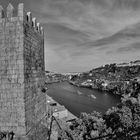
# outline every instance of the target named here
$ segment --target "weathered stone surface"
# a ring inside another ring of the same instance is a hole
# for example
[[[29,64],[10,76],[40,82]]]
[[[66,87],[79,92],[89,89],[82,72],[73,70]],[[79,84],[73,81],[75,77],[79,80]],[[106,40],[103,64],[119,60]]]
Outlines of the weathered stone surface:
[[[35,132],[39,131],[37,126],[39,121],[45,116],[46,112],[46,105],[45,94],[40,91],[44,83],[44,37],[42,33],[41,29],[37,28],[36,24],[32,24],[27,20],[27,16],[24,10],[24,5],[20,4],[18,7],[18,16],[13,18],[11,13],[7,14],[10,18],[10,20],[2,19],[0,17],[0,131],[12,131],[19,137],[23,136],[29,139],[33,138],[33,139],[37,140],[41,138],[41,134],[38,134],[40,138],[35,138]],[[13,10],[10,4],[8,10]],[[44,126],[38,125],[45,131]],[[35,131],[34,130],[35,125],[36,127]],[[31,134],[29,133],[31,130]],[[36,22],[33,20],[34,23]]]
[[[7,17],[9,18],[13,17],[14,8],[10,2],[7,8]]]

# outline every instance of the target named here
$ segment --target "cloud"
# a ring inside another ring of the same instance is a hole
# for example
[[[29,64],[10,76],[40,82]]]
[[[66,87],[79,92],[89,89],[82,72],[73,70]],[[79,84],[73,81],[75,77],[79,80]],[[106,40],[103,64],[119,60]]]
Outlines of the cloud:
[[[19,2],[24,2],[27,10],[32,12],[33,16],[37,17],[38,21],[42,23],[45,31],[46,66],[47,69],[59,71],[83,71],[91,68],[94,66],[98,66],[107,63],[115,61],[115,62],[124,61],[123,55],[125,56],[125,60],[127,60],[140,57],[138,54],[139,50],[140,24],[140,15],[139,17],[140,9],[140,0],[38,0],[1,0],[1,4],[6,6],[11,1],[15,6]],[[133,50],[133,54],[129,54],[132,52]]]
[[[128,42],[128,40],[139,39],[140,35],[140,29],[139,31],[140,26],[139,22],[138,24],[134,24],[130,26],[128,26],[124,29],[123,29],[112,35],[108,37],[103,38],[95,41],[87,42],[83,42],[85,43],[81,45],[85,45],[91,47],[101,47],[107,45],[118,43],[122,42],[126,42],[124,41]]]
[[[59,0],[61,1],[56,0],[52,1],[47,1],[47,6],[41,9],[42,14],[44,18],[42,21],[46,27],[46,33],[48,34],[47,39],[46,38],[48,47],[54,50],[57,55],[60,59],[64,66],[62,66],[65,70],[72,69],[78,70],[78,64],[80,70],[80,64],[81,62],[85,70],[91,67],[88,65],[95,65],[97,66],[103,63],[108,63],[114,61],[120,61],[125,59],[117,54],[121,54],[115,50],[122,47],[126,47],[133,42],[138,40],[134,38],[139,38],[139,34],[137,31],[139,27],[135,29],[129,26],[135,25],[135,24],[140,22],[138,4],[135,8],[136,2],[129,4],[129,1],[123,1],[105,0],[74,0],[76,1],[70,0]],[[129,53],[125,60],[131,57]],[[109,58],[114,54],[113,58]],[[55,67],[52,64],[51,67]],[[69,68],[69,65],[73,67]],[[126,2],[127,5],[123,4]],[[119,56],[115,56],[116,54]]]
[[[111,5],[112,2],[105,0],[103,0],[107,2],[103,2],[102,0],[97,1],[93,0],[94,1],[89,0],[85,1],[78,0],[72,1],[74,0],[59,0],[61,1],[56,0],[50,1],[47,0],[44,5],[44,8],[40,9],[42,10],[40,11],[44,18],[42,21],[44,24],[51,23],[55,23],[64,24],[68,27],[74,30],[80,30],[89,34],[92,40],[94,40],[109,36],[117,32],[122,29],[126,26],[133,24],[140,21],[139,15],[139,11],[121,10],[113,11],[113,9],[109,6],[111,8],[105,8],[107,7],[106,5]],[[100,5],[101,6],[96,6],[96,5]],[[49,18],[48,20],[48,16],[49,14]],[[100,7],[102,6],[103,8]],[[46,14],[46,19],[45,17]]]
[[[74,45],[74,44],[78,45],[78,43],[85,42],[83,41],[88,40],[88,35],[85,34],[85,33],[78,30],[74,30],[70,28],[69,28],[62,24],[53,23],[49,23],[45,25],[46,29],[47,40],[50,44],[51,43],[59,45],[63,45],[70,44]]]
[[[122,47],[118,49],[117,48],[117,53],[123,53],[132,52],[133,53],[137,51],[140,51],[140,42],[135,42],[137,43],[132,43],[131,45],[126,47]]]

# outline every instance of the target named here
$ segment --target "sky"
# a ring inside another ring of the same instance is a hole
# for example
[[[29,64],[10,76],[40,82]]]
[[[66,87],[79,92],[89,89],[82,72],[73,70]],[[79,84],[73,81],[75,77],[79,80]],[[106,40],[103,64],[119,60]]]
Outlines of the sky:
[[[43,25],[45,34],[45,66],[46,70],[58,72],[83,72],[105,64],[127,62],[140,59],[140,0],[0,0],[0,4],[5,8],[8,4],[10,2],[16,7],[19,2],[23,2],[27,11],[31,11],[33,16],[37,18],[37,21]]]

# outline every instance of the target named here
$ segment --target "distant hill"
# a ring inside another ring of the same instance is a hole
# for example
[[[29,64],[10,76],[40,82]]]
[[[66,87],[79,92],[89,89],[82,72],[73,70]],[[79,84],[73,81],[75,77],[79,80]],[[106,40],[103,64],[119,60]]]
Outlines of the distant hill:
[[[135,60],[137,61],[132,61],[128,63],[123,63],[115,64],[117,63],[112,64],[108,64],[97,68],[93,69],[88,72],[90,76],[91,74],[92,76],[93,77],[97,77],[95,78],[100,79],[104,77],[104,79],[109,80],[113,80],[113,79],[116,80],[120,81],[120,80],[124,81],[122,80],[129,80],[133,78],[138,77],[140,76],[140,60]],[[112,79],[111,78],[112,76]]]
[[[71,79],[71,83],[75,85],[80,86],[89,87],[97,89],[104,90],[112,91],[113,94],[114,90],[116,94],[116,92],[116,91],[120,93],[117,93],[118,94],[122,93],[122,90],[127,87],[125,86],[135,80],[138,81],[140,81],[140,60],[135,60],[137,61],[132,61],[129,63],[123,63],[119,64],[113,63],[115,64],[109,64],[96,68],[84,73],[82,73],[79,75],[73,76]]]

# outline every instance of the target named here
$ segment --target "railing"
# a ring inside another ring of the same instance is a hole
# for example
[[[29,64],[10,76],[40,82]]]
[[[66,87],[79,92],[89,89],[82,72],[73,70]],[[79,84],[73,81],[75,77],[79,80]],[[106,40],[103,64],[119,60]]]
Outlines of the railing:
[[[55,121],[57,125],[62,132],[65,136],[66,137],[68,137],[66,139],[74,140],[72,136],[68,131],[64,130],[63,129],[55,117],[54,115],[53,117],[53,111],[51,111],[51,120],[50,124],[49,135],[47,140],[50,140],[52,131],[52,127],[53,121]],[[53,103],[49,105],[52,107],[58,105],[55,103]],[[52,110],[52,109],[51,108],[51,110]]]
[[[56,118],[52,115],[51,120],[50,126],[49,135],[47,140],[50,140],[51,133],[53,120],[54,121],[55,121],[59,128],[64,134],[65,132],[66,137],[67,137],[72,140],[74,140],[71,134],[67,131],[62,129],[62,128]]]

